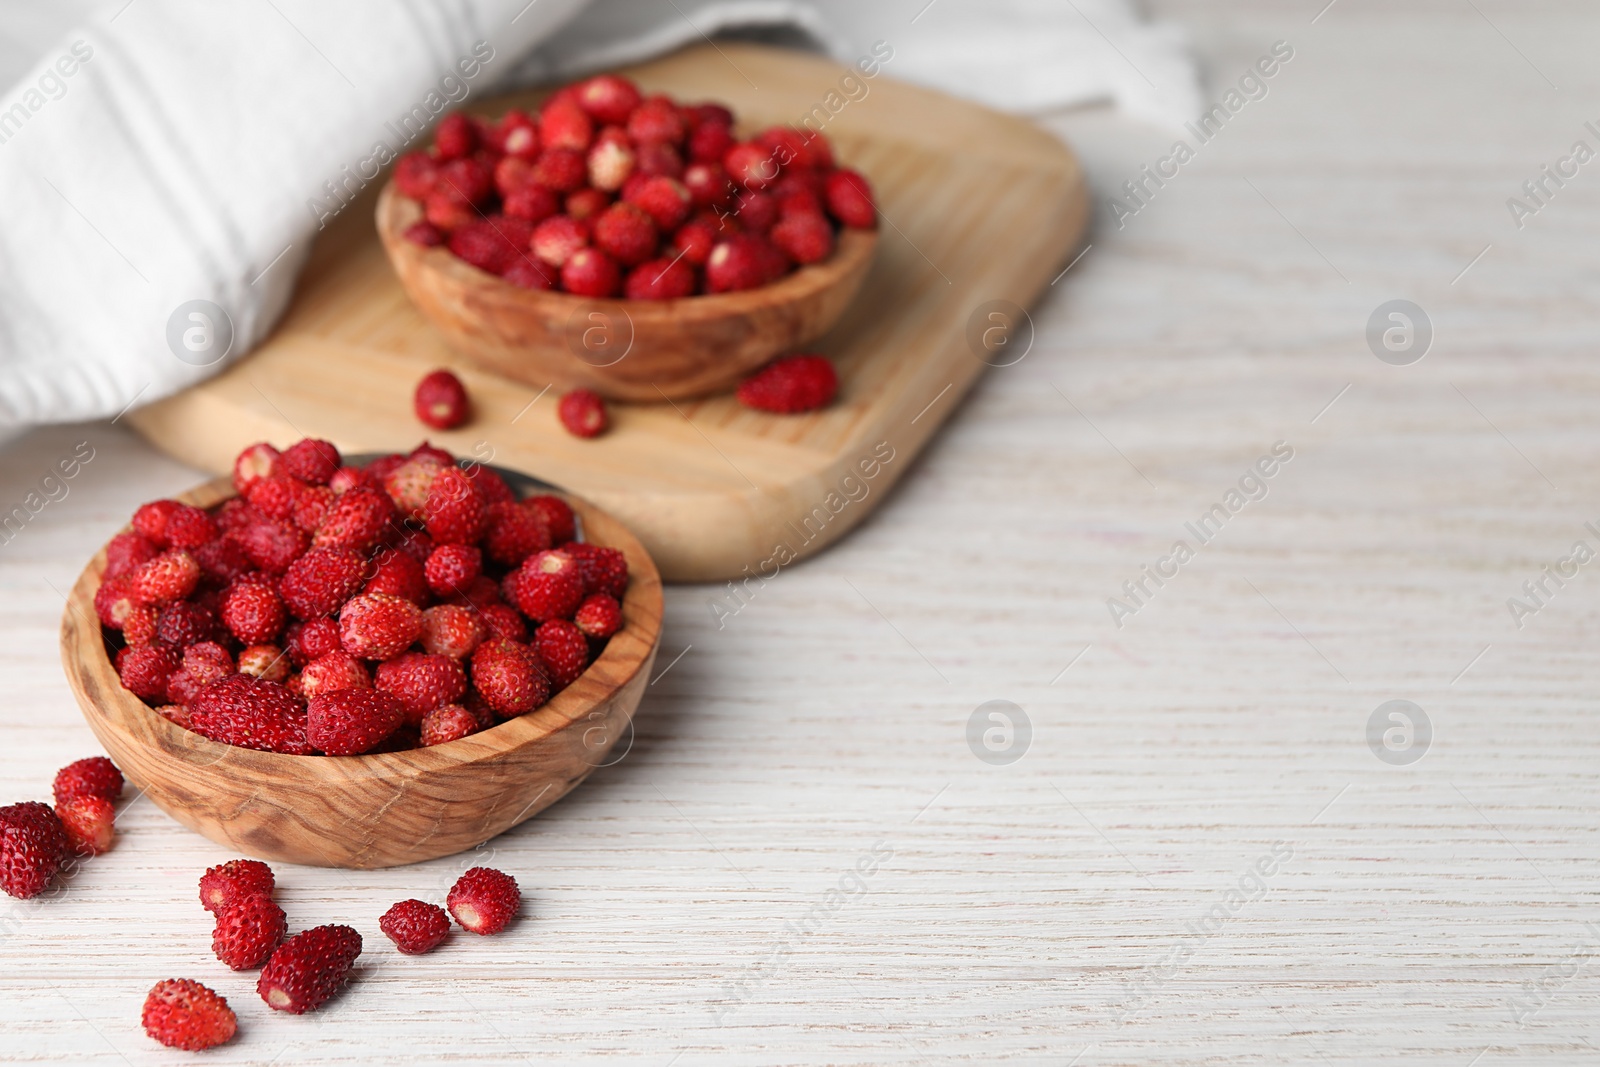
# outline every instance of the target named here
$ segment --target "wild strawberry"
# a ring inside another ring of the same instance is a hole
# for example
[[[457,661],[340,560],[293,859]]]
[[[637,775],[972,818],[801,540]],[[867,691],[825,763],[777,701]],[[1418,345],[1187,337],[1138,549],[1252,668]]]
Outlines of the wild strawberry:
[[[482,564],[481,551],[474,546],[463,544],[445,544],[437,546],[429,557],[424,569],[428,587],[438,596],[444,597],[467,590],[480,574]]]
[[[551,693],[549,680],[535,652],[527,645],[500,638],[492,638],[479,645],[472,658],[472,682],[489,706],[500,715],[508,718],[526,713],[545,703]]]
[[[746,190],[737,197],[734,215],[747,232],[766,234],[779,219],[778,201],[768,193],[755,190]]]
[[[677,230],[672,239],[672,245],[683,262],[695,266],[703,266],[707,261],[718,239],[718,230],[712,223],[704,219],[696,218],[687,222]]]
[[[232,476],[233,487],[241,497],[245,497],[256,483],[271,476],[275,470],[280,456],[279,450],[264,441],[244,448],[237,456],[234,462]]]
[[[613,197],[611,193],[601,189],[586,187],[566,195],[563,205],[563,212],[572,218],[584,221],[592,226],[597,218],[613,204]]]
[[[115,578],[129,573],[139,565],[153,558],[160,553],[160,549],[154,542],[136,531],[127,531],[114,536],[105,548],[107,562],[104,574],[104,578]]]
[[[459,660],[468,657],[486,635],[486,628],[476,612],[469,608],[452,605],[439,605],[423,611],[423,627],[420,642],[426,652]]]
[[[706,287],[708,292],[715,293],[754,289],[766,284],[768,280],[766,262],[757,242],[762,241],[758,236],[750,234],[736,234],[720,240],[714,247],[706,263]]]
[[[443,468],[434,480],[423,508],[423,519],[429,535],[436,544],[473,544],[482,536],[485,519],[485,505],[481,494],[468,476],[456,466]]]
[[[134,530],[142,535],[159,548],[168,547],[166,537],[166,527],[171,514],[183,506],[176,501],[163,499],[141,505],[134,513],[132,523]]]
[[[290,518],[296,527],[308,533],[314,533],[321,524],[336,500],[336,494],[329,486],[307,486],[301,489],[296,495]]]
[[[778,177],[780,168],[769,148],[754,142],[741,142],[730,148],[723,158],[722,163],[729,175],[737,183],[749,189],[763,189],[774,183]]]
[[[616,296],[620,289],[622,279],[620,266],[612,257],[599,249],[587,247],[576,251],[562,264],[560,276],[562,288],[569,293],[596,298],[608,298]]]
[[[539,260],[554,267],[559,267],[578,250],[588,246],[590,238],[590,227],[588,223],[565,215],[557,215],[543,221],[536,226],[530,240],[530,249]]]
[[[351,927],[339,925],[325,925],[305,931],[289,939],[274,952],[263,969],[257,987],[259,995],[272,1008],[294,1014],[302,1014],[320,1007],[344,984],[355,961],[362,951],[361,935]]]
[[[420,519],[433,481],[448,464],[425,455],[406,458],[383,475],[384,487],[402,519]]]
[[[318,547],[309,550],[289,566],[280,583],[281,600],[295,616],[302,619],[316,619],[333,614],[361,588],[366,565],[361,555],[351,549],[338,547]]]
[[[57,805],[74,796],[94,796],[110,801],[116,801],[124,790],[124,778],[113,762],[104,756],[96,756],[78,760],[60,769],[53,780],[53,794]]]
[[[542,622],[551,619],[570,619],[580,603],[585,591],[581,572],[577,560],[563,551],[558,549],[538,553],[526,560],[517,573],[519,580],[511,589],[515,597],[515,605],[532,620]]]
[[[304,531],[283,522],[268,519],[233,534],[246,554],[256,566],[270,574],[283,574],[295,560],[305,553],[309,540]]]
[[[689,137],[687,143],[689,158],[697,162],[716,164],[719,168],[728,151],[735,143],[730,124],[719,122],[701,122]]]
[[[218,586],[226,586],[241,576],[255,569],[255,564],[234,536],[226,533],[223,537],[192,550],[193,555],[201,570],[202,582]]]
[[[260,967],[284,939],[287,929],[286,914],[269,896],[252,893],[218,913],[212,940],[212,949],[217,958],[232,970],[240,971]]]
[[[520,189],[527,188],[535,185],[532,162],[528,159],[508,156],[500,160],[495,166],[493,172],[493,182],[497,191],[504,197]]]
[[[782,167],[808,168],[816,166],[809,145],[808,134],[789,126],[774,126],[763,130],[754,137],[753,141],[771,151],[774,160]]]
[[[424,201],[425,222],[440,232],[441,240],[450,232],[479,218],[479,214],[472,202],[462,190],[454,185],[446,185],[441,181]]]
[[[772,191],[781,218],[786,218],[793,214],[808,214],[825,215],[824,203],[820,195],[802,183],[784,184],[795,175],[790,175],[773,187]]]
[[[250,488],[246,498],[250,506],[267,518],[286,522],[292,520],[294,505],[301,490],[305,487],[304,483],[285,474],[275,473],[267,477],[257,480]]]
[[[625,201],[638,207],[651,217],[661,232],[668,233],[675,231],[687,218],[692,206],[692,200],[688,189],[679,181],[674,178],[662,175],[647,177],[636,185],[630,185],[624,192]]]
[[[296,681],[296,692],[307,700],[343,689],[372,688],[372,682],[366,666],[359,660],[340,649],[328,653],[305,665]]]
[[[623,620],[620,605],[614,597],[605,593],[598,593],[587,597],[573,617],[576,628],[589,638],[603,640],[613,635],[621,628]]]
[[[465,930],[482,935],[497,934],[507,926],[516,913],[520,904],[520,893],[516,882],[511,876],[491,868],[476,867],[466,871],[449,891],[447,902],[450,913]]]
[[[420,607],[427,603],[430,594],[425,574],[425,566],[407,552],[395,549],[383,549],[377,554],[372,565],[371,575],[361,592],[396,596],[410,601]]]
[[[622,600],[627,586],[629,573],[625,556],[617,549],[588,543],[574,542],[563,547],[563,551],[578,562],[586,596],[601,593],[607,594],[618,601]]]
[[[220,530],[225,533],[247,527],[260,521],[266,517],[241,497],[226,499],[213,516]]]
[[[485,629],[485,640],[491,637],[505,639],[524,644],[528,637],[527,622],[518,610],[508,604],[493,604],[478,610],[477,614]]]
[[[285,632],[286,649],[296,667],[302,667],[328,653],[341,650],[338,623],[330,618],[318,618],[302,623],[291,623]]]
[[[312,485],[326,485],[333,474],[343,463],[338,449],[329,441],[307,438],[298,441],[279,456],[278,469],[289,476]]]
[[[155,708],[156,713],[176,725],[186,730],[190,730],[190,721],[187,706],[166,704]]]
[[[239,583],[230,588],[223,598],[222,620],[230,632],[245,644],[260,644],[275,640],[282,631],[287,616],[283,601],[271,587],[262,583]]]
[[[874,196],[870,185],[864,177],[855,171],[842,169],[833,172],[826,179],[825,194],[829,212],[842,224],[848,227],[863,229],[871,229],[876,227],[876,212]]]
[[[237,672],[279,683],[285,682],[290,675],[290,661],[288,655],[275,644],[262,643],[251,645],[242,650],[237,657]]]
[[[820,213],[798,211],[787,215],[772,228],[769,236],[771,241],[791,259],[800,264],[811,264],[827,259],[834,250],[834,235],[832,227]]]
[[[658,236],[653,220],[643,210],[632,204],[620,203],[611,206],[594,221],[593,243],[623,265],[634,266],[650,258],[657,246]]]
[[[122,686],[142,699],[157,700],[166,698],[168,678],[182,666],[179,653],[169,646],[157,644],[125,648],[117,653],[115,666]]]
[[[336,497],[316,529],[311,544],[317,547],[338,547],[365,554],[382,540],[396,518],[395,508],[386,491],[372,485],[355,485]]]
[[[460,699],[466,691],[468,682],[465,673],[457,661],[447,656],[425,653],[405,653],[378,665],[375,675],[375,687],[396,696],[404,710],[404,721],[418,725],[427,712]]]
[[[648,177],[665,177],[675,179],[682,179],[684,164],[682,155],[676,145],[666,142],[648,141],[638,144],[636,151],[636,173]]]
[[[345,651],[358,658],[378,660],[389,659],[411,645],[421,634],[421,612],[414,603],[392,595],[363,593],[348,600],[339,612],[341,643]]]
[[[546,147],[534,162],[534,181],[556,193],[570,193],[582,188],[587,178],[586,149],[575,149],[560,147]]]
[[[161,609],[151,605],[134,605],[127,612],[122,622],[123,638],[127,645],[132,646],[148,645],[157,642]]]
[[[477,489],[486,506],[498,503],[515,502],[517,497],[502,477],[494,470],[481,464],[473,463],[463,471]]]
[[[211,516],[201,509],[181,503],[168,517],[165,529],[165,539],[168,547],[192,549],[215,539],[219,532]]]
[[[470,155],[477,146],[478,139],[475,127],[463,112],[452,112],[439,123],[434,132],[434,141],[437,158],[445,161],[457,159]]]
[[[186,1051],[202,1051],[230,1041],[237,1031],[237,1020],[225,999],[200,983],[186,979],[169,979],[157,983],[149,992],[143,1006],[141,1020],[147,1035],[165,1046]]]
[[[634,170],[636,163],[636,156],[633,150],[627,143],[615,140],[601,140],[589,150],[586,163],[590,183],[596,189],[614,192],[620,189]]]
[[[629,116],[640,103],[642,98],[636,86],[626,78],[612,74],[602,74],[578,83],[574,88],[573,98],[582,109],[596,121],[605,124],[621,124],[628,121]]]
[[[468,205],[475,206],[482,204],[493,192],[493,178],[491,166],[479,159],[470,157],[448,161],[440,168],[438,184],[430,199],[448,191],[463,199]]]
[[[336,494],[343,495],[356,488],[364,488],[383,492],[382,480],[365,468],[346,465],[338,469],[330,480],[329,486]]]
[[[677,106],[666,96],[652,96],[641,103],[629,116],[627,122],[627,133],[637,142],[657,142],[676,143],[681,141],[687,133],[684,121]]]
[[[501,275],[522,258],[531,230],[530,224],[524,219],[500,216],[467,223],[451,233],[448,243],[451,252],[462,260],[491,274]]]
[[[437,226],[430,222],[424,220],[413,223],[402,232],[402,237],[407,240],[422,247],[438,247],[445,244],[447,234]]]
[[[200,901],[207,911],[218,914],[252,896],[270,897],[275,887],[274,873],[267,864],[256,860],[236,859],[206,870],[199,880]]]
[[[516,566],[533,553],[550,547],[549,531],[535,512],[515,502],[503,502],[488,505],[483,544],[490,559],[507,566]]]
[[[282,685],[242,674],[235,674],[206,686],[188,703],[191,729],[212,740],[241,747],[297,755],[310,755],[312,750],[306,739],[306,713],[303,703]]]
[[[569,433],[582,438],[592,438],[604,432],[608,427],[607,411],[603,399],[597,394],[587,389],[577,389],[565,394],[559,402],[558,413],[560,420]]]
[[[396,187],[401,194],[413,200],[423,200],[434,188],[438,179],[438,165],[427,152],[416,151],[405,154],[397,161],[394,172]]]
[[[109,849],[113,838],[114,806],[110,801],[101,797],[84,795],[71,797],[57,802],[56,813],[62,824],[70,850],[78,855],[89,856],[102,854]]]
[[[395,535],[390,537],[389,546],[395,551],[407,555],[420,565],[425,565],[426,560],[436,546],[431,538],[422,530],[406,528],[393,531]],[[381,563],[382,552],[378,558]]]
[[[681,181],[689,193],[693,205],[700,208],[729,206],[733,201],[733,186],[722,166],[715,162],[698,162],[686,167]]]
[[[58,816],[46,805],[36,802],[24,802],[0,808],[0,888],[13,897],[29,899],[43,892],[60,868],[68,847],[67,835]]]
[[[200,576],[199,565],[190,553],[181,549],[172,549],[137,566],[128,576],[128,590],[134,602],[145,604],[163,604],[184,598],[194,591]]]
[[[483,608],[501,601],[499,584],[485,575],[479,575],[463,590],[442,599],[442,603],[474,609]]]
[[[677,299],[693,295],[698,285],[695,269],[686,260],[686,256],[681,255],[674,259],[654,259],[643,263],[629,272],[624,282],[624,296],[629,299],[652,300]]]
[[[419,955],[429,952],[440,944],[450,933],[450,920],[444,910],[435,905],[411,898],[393,905],[379,920],[380,929],[404,955]]]
[[[473,713],[459,704],[448,704],[429,710],[423,717],[420,724],[420,742],[423,747],[430,747],[456,740],[476,732],[480,729],[480,724]]]
[[[582,631],[571,622],[555,619],[542,623],[534,634],[534,648],[545,665],[554,689],[558,691],[567,687],[579,677],[587,666],[588,646]]]
[[[218,620],[214,612],[200,604],[190,601],[176,601],[162,607],[157,626],[157,640],[182,649],[197,642],[213,640],[218,635]]]
[[[575,515],[570,506],[559,497],[547,494],[538,494],[523,500],[523,505],[542,519],[548,531],[552,546],[559,546],[574,539],[576,535],[576,522]]]
[[[593,122],[581,106],[570,98],[553,97],[544,105],[539,118],[539,135],[541,144],[548,148],[566,149],[582,151],[588,148],[592,140],[594,131]]]
[[[379,689],[347,688],[311,697],[307,713],[307,737],[312,746],[330,756],[355,755],[369,751],[394,732],[403,720],[405,712],[401,700],[392,693]]]
[[[504,197],[502,209],[507,216],[521,218],[535,225],[557,214],[561,208],[561,203],[556,193],[542,185],[535,183],[513,190]]]
[[[742,382],[736,391],[739,401],[749,407],[771,412],[786,414],[815,410],[828,404],[837,393],[837,375],[830,361],[818,355],[795,355],[778,359]]]
[[[535,157],[539,149],[538,128],[526,113],[512,108],[501,119],[493,129],[491,140],[507,157],[527,160]]]
[[[418,419],[427,425],[439,429],[452,429],[464,423],[469,415],[469,403],[466,391],[460,379],[449,370],[440,369],[429,373],[418,383],[414,395],[414,411]]]
[[[168,676],[165,697],[167,703],[188,704],[206,687],[235,673],[235,664],[228,651],[215,642],[200,642],[184,650],[181,667]]]

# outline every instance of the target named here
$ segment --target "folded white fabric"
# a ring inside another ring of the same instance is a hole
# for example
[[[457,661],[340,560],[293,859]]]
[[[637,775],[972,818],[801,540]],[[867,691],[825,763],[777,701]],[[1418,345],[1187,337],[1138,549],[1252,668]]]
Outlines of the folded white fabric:
[[[0,194],[0,429],[113,415],[192,385],[248,351],[281,314],[319,226],[445,109],[496,86],[569,75],[659,52],[732,28],[792,25],[851,62],[881,40],[894,48],[891,74],[1022,112],[1105,98],[1146,117],[1175,122],[1192,115],[1198,105],[1193,68],[1173,30],[1138,23],[1124,0],[916,0],[863,4],[856,0],[675,0],[666,4],[607,0],[272,0],[222,5],[195,0],[9,0],[0,74]]]

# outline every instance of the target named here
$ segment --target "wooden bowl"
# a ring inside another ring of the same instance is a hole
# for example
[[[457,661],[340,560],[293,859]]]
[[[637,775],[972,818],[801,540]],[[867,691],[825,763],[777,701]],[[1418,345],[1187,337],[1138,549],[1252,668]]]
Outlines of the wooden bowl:
[[[594,299],[564,293],[521,289],[462,261],[442,247],[426,248],[403,238],[404,230],[423,218],[421,205],[399,194],[392,181],[381,191],[376,212],[377,231],[403,289],[454,351],[498,374],[539,387],[554,384],[558,389],[589,388],[613,400],[658,401],[724,392],[771,358],[804,346],[833,327],[858,292],[877,248],[878,231],[842,229],[833,255],[827,261],[803,267],[762,289],[662,301]]]
[[[630,571],[622,628],[583,675],[541,708],[471,736],[429,748],[352,757],[296,756],[246,749],[214,742],[168,721],[122,686],[107,654],[93,600],[107,561],[103,549],[86,567],[68,598],[61,629],[61,655],[69,683],[92,730],[125,776],[170,816],[221,845],[261,859],[344,868],[380,868],[426,860],[466,850],[518,824],[562,797],[597,767],[617,761],[628,749],[612,754],[620,737],[631,743],[632,717],[646,688],[659,641],[662,612],[661,577],[639,542],[616,520],[578,499],[565,497],[579,518],[585,540],[622,550]],[[177,499],[207,509],[234,495],[228,480],[218,478]],[[524,494],[532,479],[502,471],[510,484]]]

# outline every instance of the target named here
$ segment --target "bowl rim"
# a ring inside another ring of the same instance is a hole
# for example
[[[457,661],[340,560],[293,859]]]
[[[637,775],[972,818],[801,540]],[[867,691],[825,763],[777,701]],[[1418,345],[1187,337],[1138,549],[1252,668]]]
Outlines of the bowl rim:
[[[616,519],[581,498],[519,472],[491,466],[513,483],[534,487],[562,498],[572,507],[586,533],[597,533],[593,543],[622,550],[629,566],[629,584],[622,602],[624,624],[579,678],[539,708],[460,739],[435,746],[350,756],[303,756],[252,749],[217,742],[172,723],[121,685],[105,645],[102,625],[92,605],[106,566],[106,545],[89,561],[69,594],[62,618],[60,645],[64,668],[82,714],[130,738],[129,718],[138,717],[140,728],[152,731],[166,755],[197,766],[211,766],[226,760],[244,774],[259,774],[261,781],[342,782],[408,777],[416,780],[427,774],[495,760],[573,727],[631,683],[651,663],[660,638],[664,602],[660,575],[642,544]],[[171,499],[209,509],[237,496],[228,477],[217,477]]]

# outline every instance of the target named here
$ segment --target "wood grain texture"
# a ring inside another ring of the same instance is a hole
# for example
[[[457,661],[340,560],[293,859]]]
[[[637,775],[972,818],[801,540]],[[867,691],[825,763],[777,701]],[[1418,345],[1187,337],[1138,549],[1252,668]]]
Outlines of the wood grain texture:
[[[468,1064],[1120,1067],[1475,1067],[1588,1065],[1600,1043],[1600,967],[1592,956],[1600,880],[1600,575],[1590,563],[1518,631],[1504,602],[1600,521],[1600,382],[1594,251],[1600,244],[1600,173],[1589,167],[1519,232],[1504,202],[1600,113],[1600,14],[1592,3],[1339,0],[1311,25],[1327,0],[1151,0],[1193,36],[1214,98],[1278,38],[1298,53],[1258,100],[1122,230],[1104,220],[1083,259],[1033,309],[1038,341],[1025,361],[987,374],[868,521],[831,551],[751,586],[734,616],[726,585],[667,586],[665,638],[629,755],[547,812],[469,855],[369,873],[279,866],[291,927],[349,921],[369,939],[359,978],[321,1017],[275,1017],[209,953],[210,922],[194,898],[199,871],[231,855],[130,794],[118,818],[119,842],[35,907],[0,900],[0,1056],[52,1067],[178,1064],[136,1031],[137,1004],[156,979],[187,975],[214,985],[240,1009],[241,1037],[204,1062],[241,1065]],[[46,799],[53,769],[97,747],[62,678],[54,643],[64,592],[137,503],[191,486],[197,477],[117,425],[42,429],[0,452],[0,505],[18,502],[79,439],[100,450],[70,489],[0,550],[0,798]],[[411,895],[439,901],[464,862],[513,872],[527,896],[524,916],[506,936],[454,940],[429,957],[399,958],[376,928],[384,907]],[[1269,488],[1119,630],[1104,605],[1279,438],[1297,451]],[[1049,120],[1079,150],[1101,202],[1172,146],[1172,134],[1089,110]],[[1433,352],[1411,368],[1379,364],[1362,335],[1374,307],[1402,295],[1426,307],[1439,329]],[[1364,740],[1369,714],[1393,696],[1417,701],[1436,725],[1432,750],[1410,768],[1381,764]],[[1016,701],[1033,720],[1029,751],[1010,767],[979,762],[965,740],[972,710],[992,698]],[[1294,852],[1207,938],[1191,933],[1277,840]],[[894,853],[842,905],[827,895],[880,842]],[[883,16],[896,48],[920,1]]]
[[[833,358],[841,376],[841,396],[830,409],[802,416],[775,416],[745,409],[728,394],[699,401],[615,406],[611,432],[594,441],[574,440],[559,426],[551,378],[516,381],[479,370],[453,353],[399,286],[373,230],[375,188],[347,208],[319,240],[289,313],[270,339],[236,367],[197,388],[127,416],[140,431],[170,454],[208,470],[224,471],[242,446],[263,438],[282,444],[303,435],[324,436],[350,452],[409,448],[424,432],[463,455],[484,441],[500,462],[579,492],[635,530],[669,581],[734,578],[772,558],[779,545],[798,558],[827,546],[869,515],[985,367],[968,345],[967,321],[981,303],[999,298],[1025,308],[1056,276],[1079,243],[1088,208],[1079,165],[1065,145],[1026,122],[892,80],[892,63],[863,100],[847,105],[825,128],[842,162],[872,177],[882,210],[881,238],[858,297],[815,348]],[[644,87],[692,99],[723,98],[751,125],[798,122],[843,77],[844,69],[812,56],[724,42],[692,49],[630,71]],[[415,381],[438,365],[457,369],[475,400],[475,421],[451,433],[426,432],[410,414]],[[842,484],[885,441],[897,455],[861,503],[834,509]],[[852,269],[869,249],[848,240],[840,266]]]
[[[773,357],[800,349],[832,328],[858,293],[879,243],[877,231],[842,230],[834,255],[760,289],[666,301],[597,300],[564,293],[525,290],[469,265],[443,248],[424,248],[404,238],[406,229],[422,219],[421,205],[398,194],[391,180],[380,193],[374,225],[400,285],[447,345],[464,358],[490,371],[539,389],[589,388],[610,399],[657,403],[724,393]],[[520,97],[503,105],[524,104]]]
[[[660,577],[641,545],[616,520],[577,498],[568,497],[588,541],[623,551],[630,573],[621,629],[579,679],[538,709],[468,737],[430,748],[350,757],[302,756],[256,751],[215,742],[170,722],[123,688],[108,657],[93,603],[107,562],[103,550],[94,557],[71,592],[61,619],[61,660],[74,695],[95,735],[135,788],[175,819],[218,843],[260,859],[323,866],[367,869],[416,863],[472,849],[559,801],[598,767],[610,763],[612,747],[632,733],[632,718],[645,689],[659,644],[662,608]],[[236,495],[227,479],[217,479],[176,498],[207,509]]]

